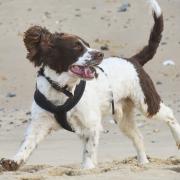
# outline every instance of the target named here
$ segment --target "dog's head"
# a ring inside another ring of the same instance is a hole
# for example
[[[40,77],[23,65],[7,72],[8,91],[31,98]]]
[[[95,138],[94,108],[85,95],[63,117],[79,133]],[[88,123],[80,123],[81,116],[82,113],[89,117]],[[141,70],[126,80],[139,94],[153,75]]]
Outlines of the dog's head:
[[[95,71],[94,66],[100,64],[103,59],[103,53],[95,49],[91,49],[88,43],[78,36],[65,33],[51,33],[45,28],[38,26],[33,26],[26,31],[24,37],[24,42],[28,52],[27,58],[32,62],[33,62],[35,66],[40,66],[44,65],[47,66],[58,73],[67,72],[74,76],[76,76],[85,79],[91,79],[95,77]]]

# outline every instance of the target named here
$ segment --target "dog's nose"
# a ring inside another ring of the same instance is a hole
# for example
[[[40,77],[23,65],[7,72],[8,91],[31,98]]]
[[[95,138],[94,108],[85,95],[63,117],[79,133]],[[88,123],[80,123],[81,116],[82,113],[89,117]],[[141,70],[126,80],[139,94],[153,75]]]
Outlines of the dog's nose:
[[[92,51],[91,54],[92,59],[96,61],[101,62],[103,60],[104,54],[102,52],[96,51]]]
[[[104,56],[105,55],[101,52],[97,52],[96,57],[97,60],[102,60]]]

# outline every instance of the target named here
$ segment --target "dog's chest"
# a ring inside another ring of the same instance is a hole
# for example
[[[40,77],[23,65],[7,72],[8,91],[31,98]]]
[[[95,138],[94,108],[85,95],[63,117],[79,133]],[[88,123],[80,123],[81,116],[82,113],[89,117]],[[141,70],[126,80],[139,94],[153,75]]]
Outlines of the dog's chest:
[[[108,83],[106,77],[105,78],[103,74],[102,78],[100,75],[97,80],[89,81],[86,83],[86,87],[84,93],[82,97],[76,106],[71,110],[67,112],[67,120],[72,126],[77,128],[82,126],[86,127],[93,126],[98,119],[101,119],[102,116],[106,116],[112,113],[111,101],[112,99],[111,94]],[[66,101],[68,97],[62,93],[57,91],[50,86],[42,77],[38,82],[38,87],[39,89],[46,97],[49,100],[55,105],[63,105]]]

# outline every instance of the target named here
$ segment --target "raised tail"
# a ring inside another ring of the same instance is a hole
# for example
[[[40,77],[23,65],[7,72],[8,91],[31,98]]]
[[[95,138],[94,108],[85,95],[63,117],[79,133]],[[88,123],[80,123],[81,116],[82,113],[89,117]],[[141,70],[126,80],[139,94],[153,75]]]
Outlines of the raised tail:
[[[146,46],[139,52],[130,58],[129,59],[134,61],[134,60],[139,62],[139,64],[143,66],[145,64],[150,60],[152,59],[156,52],[162,37],[163,27],[164,29],[163,17],[161,9],[159,5],[156,0],[147,0],[150,4],[151,8],[152,6],[154,21],[154,25],[151,31],[150,36],[148,43],[148,45]]]

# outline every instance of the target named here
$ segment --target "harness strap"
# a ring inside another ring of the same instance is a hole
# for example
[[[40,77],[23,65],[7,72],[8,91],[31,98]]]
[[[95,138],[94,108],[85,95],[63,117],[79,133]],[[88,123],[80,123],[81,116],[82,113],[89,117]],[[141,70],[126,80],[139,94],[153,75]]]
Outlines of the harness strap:
[[[50,112],[55,115],[54,116],[57,122],[65,129],[69,131],[74,132],[74,131],[69,124],[67,120],[67,112],[69,111],[78,103],[82,96],[84,92],[86,84],[86,81],[82,80],[81,80],[79,84],[76,87],[74,92],[74,96],[70,98],[69,97],[63,105],[59,105],[57,106],[55,105],[50,101],[36,88],[34,95],[34,99],[37,104],[42,108],[49,112]]]
[[[86,85],[86,81],[82,80],[80,82],[76,87],[74,92],[74,96],[67,99],[67,101],[62,105],[57,107],[59,111],[59,107],[61,110],[68,112],[66,111],[69,111],[78,103],[82,96],[84,92]]]
[[[43,109],[51,113],[55,113],[57,108],[54,104],[49,101],[37,88],[37,86],[34,94],[34,99],[37,104]]]
[[[67,90],[68,86],[66,85],[63,87],[62,87],[56,82],[51,79],[44,74],[44,67],[42,67],[38,72],[38,76],[42,76],[46,78],[46,79],[51,85],[54,89],[63,93],[67,96],[70,97],[74,96],[73,95],[70,91]]]

